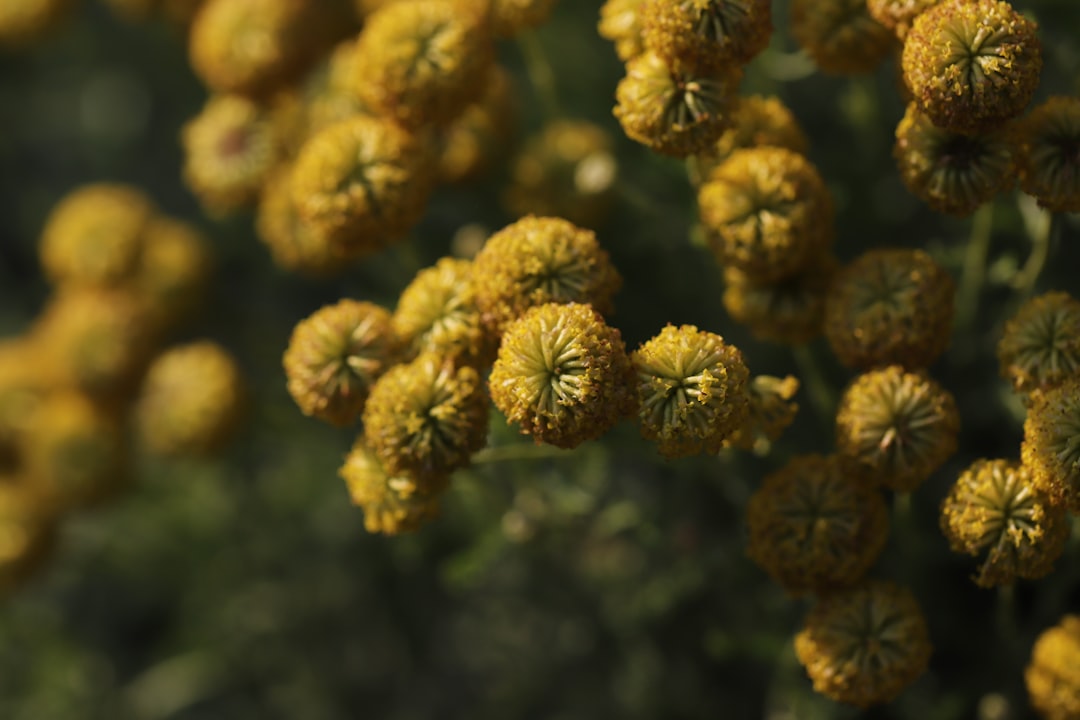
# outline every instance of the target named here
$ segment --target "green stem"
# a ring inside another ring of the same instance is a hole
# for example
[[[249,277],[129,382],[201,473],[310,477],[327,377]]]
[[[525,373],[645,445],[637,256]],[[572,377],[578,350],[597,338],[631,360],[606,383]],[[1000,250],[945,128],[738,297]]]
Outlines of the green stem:
[[[560,117],[558,95],[556,89],[554,72],[542,45],[535,32],[526,30],[521,32],[516,37],[525,62],[526,72],[542,106],[546,119],[550,122]]]
[[[831,426],[835,417],[836,398],[832,388],[826,379],[820,367],[814,354],[808,345],[796,345],[792,351],[801,376],[800,380],[804,382],[816,411],[822,420]]]
[[[1027,260],[1012,282],[1012,286],[1023,299],[1032,293],[1049,256],[1052,243],[1060,226],[1060,214],[1051,212],[1040,230],[1032,239],[1032,249]]]
[[[510,445],[486,448],[473,455],[471,461],[472,465],[521,460],[528,460],[569,457],[572,452],[549,445],[537,445],[522,443]]]
[[[986,266],[993,226],[993,203],[985,203],[976,212],[973,218],[963,266],[956,313],[956,326],[965,333],[972,331],[977,314],[980,296],[986,279]]]

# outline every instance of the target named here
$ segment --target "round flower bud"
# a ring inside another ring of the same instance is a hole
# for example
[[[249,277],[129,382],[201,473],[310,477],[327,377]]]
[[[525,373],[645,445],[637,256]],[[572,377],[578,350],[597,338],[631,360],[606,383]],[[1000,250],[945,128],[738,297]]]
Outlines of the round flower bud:
[[[802,631],[795,637],[795,653],[813,683],[815,691],[833,700],[864,708],[893,700],[925,671],[932,651],[925,619],[917,602],[909,590],[888,582],[869,580],[852,589],[822,597],[807,616]]]
[[[213,263],[206,239],[198,229],[185,222],[158,215],[150,221],[145,230],[145,244],[132,280],[132,287],[143,303],[153,325],[163,331],[174,328],[192,315],[198,306],[209,279]]]
[[[1041,633],[1034,644],[1030,660],[1024,674],[1025,681],[1032,705],[1045,720],[1072,720],[1080,716],[1080,615],[1067,615],[1055,626]]]
[[[774,147],[785,148],[799,154],[805,154],[808,146],[807,138],[795,117],[779,98],[754,95],[739,99],[731,117],[733,126],[724,132],[714,145],[697,155],[699,176],[706,180],[717,167],[736,150],[758,147]]]
[[[599,35],[615,44],[616,53],[621,60],[626,62],[644,52],[644,44],[642,36],[642,6],[648,0],[606,0],[601,7],[598,28]]]
[[[462,182],[480,177],[494,165],[496,160],[512,142],[517,124],[517,105],[512,81],[508,71],[493,63],[487,73],[483,94],[464,111],[442,134],[439,141],[439,173],[441,181],[452,183]]]
[[[715,169],[698,193],[699,212],[718,262],[738,269],[757,282],[770,282],[794,275],[824,253],[832,243],[833,209],[830,194],[818,171],[804,156],[781,148],[762,147],[735,151]]]
[[[386,120],[359,115],[322,130],[304,145],[296,161],[292,175],[292,198],[298,213],[318,233],[331,239],[350,255],[356,256],[380,249],[403,234],[420,219],[431,190],[429,144],[426,138],[409,134]]]
[[[731,115],[742,70],[732,67],[704,72],[682,64],[670,66],[658,54],[647,52],[627,62],[627,74],[616,87],[617,104],[614,113],[627,136],[661,154],[683,157],[704,151],[718,140],[731,123]]]
[[[746,419],[724,443],[725,447],[736,448],[753,451],[758,454],[765,454],[773,443],[794,420],[798,411],[798,404],[792,400],[799,388],[799,380],[793,376],[779,377],[759,375],[753,377],[748,386],[748,411]]]
[[[959,416],[954,398],[947,390],[921,372],[906,372],[898,365],[868,372],[856,378],[845,391],[838,406],[836,422],[836,445],[838,453],[856,462],[869,478],[897,492],[911,492],[922,483],[956,451],[959,428]]]
[[[613,197],[618,167],[611,136],[602,128],[586,121],[558,120],[548,124],[536,135],[528,139],[512,164],[510,182],[502,196],[504,205],[513,216],[537,215],[562,217],[578,225],[595,228],[606,218]]]
[[[1080,99],[1072,97],[1053,97],[1037,107],[1021,121],[1018,130],[1021,148],[1018,154],[1022,190],[1037,199],[1040,206],[1055,212],[1080,212]]]
[[[357,44],[352,72],[355,91],[365,104],[409,129],[447,125],[482,93],[493,56],[493,46],[488,27],[479,13],[459,0],[414,0],[384,6],[369,16]]]
[[[433,267],[421,270],[414,279],[402,292],[391,320],[392,328],[413,353],[435,352],[460,358],[464,362],[479,365],[489,363],[496,347],[494,339],[483,325],[472,280],[473,264],[467,260],[444,257]]]
[[[25,487],[14,483],[0,482],[0,597],[5,596],[32,576],[49,556],[54,545],[56,532],[56,515],[47,508],[42,507],[40,499]]]
[[[886,249],[869,250],[837,273],[825,299],[825,334],[834,353],[845,366],[861,369],[895,363],[913,369],[928,367],[945,351],[951,335],[955,287],[952,277],[926,253],[920,250]]]
[[[772,31],[771,0],[652,0],[640,8],[644,45],[670,64],[680,63],[703,70],[745,65],[768,46]]]
[[[589,303],[601,314],[611,313],[614,297],[622,282],[607,253],[599,246],[594,233],[560,218],[528,216],[509,225],[490,237],[474,259],[473,274],[477,303],[485,324],[496,334],[500,334],[507,324],[532,307],[547,303]]]
[[[980,206],[1012,186],[1015,170],[1013,136],[1005,129],[967,135],[940,129],[913,103],[909,103],[905,116],[897,127],[894,155],[903,181],[910,191],[938,212],[962,216],[970,215]]]
[[[373,115],[372,111],[354,92],[353,70],[358,42],[358,36],[339,43],[322,63],[310,72],[298,92],[281,95],[286,98],[291,96],[296,102],[282,101],[281,111],[289,113],[299,110],[300,116],[293,119],[300,124],[293,136],[298,140],[292,149],[294,154],[309,139],[324,129],[356,115]]]
[[[942,506],[941,527],[953,551],[977,556],[985,551],[986,555],[974,580],[981,588],[1012,584],[1017,578],[1037,579],[1049,574],[1064,549],[1069,527],[1064,508],[1051,504],[1049,497],[1035,488],[1030,471],[1014,462],[1006,460],[978,460],[961,474]]]
[[[539,26],[546,22],[558,0],[479,0],[479,3],[488,5],[488,18],[496,35],[505,38],[513,37],[524,30]]]
[[[49,395],[41,404],[28,434],[24,455],[25,471],[39,486],[42,496],[54,507],[62,511],[85,507],[98,503],[116,494],[127,481],[126,448],[119,420],[85,395],[70,391],[61,391]]]
[[[22,453],[29,430],[33,426],[34,418],[51,389],[51,378],[43,371],[41,352],[37,344],[25,336],[0,340],[0,480],[5,473],[18,471],[22,464]]]
[[[533,436],[537,442],[568,449],[601,437],[622,418],[636,411],[635,374],[618,330],[605,324],[602,317],[588,305],[576,303],[564,304],[550,303],[533,308],[509,326],[503,336],[489,382],[492,401],[511,423],[519,425],[523,433]]]
[[[1036,32],[1036,25],[1001,0],[946,0],[918,15],[904,43],[902,62],[905,80],[916,101],[934,124],[951,132],[973,134],[989,131],[1020,115],[1031,100],[1038,84],[1042,65],[1041,44]]]
[[[1037,390],[1047,390],[1070,378],[1080,376],[1080,303],[1066,292],[1051,292],[1029,299],[1006,324],[997,348],[997,354],[1003,377],[1009,380],[1018,393],[1030,393]]]
[[[54,285],[114,286],[128,279],[137,267],[144,244],[144,231],[154,212],[153,202],[138,189],[122,185],[93,184],[84,186],[68,194],[54,208],[47,219],[40,241],[40,258],[46,276]]]
[[[54,297],[39,318],[33,330],[35,341],[40,342],[43,365],[58,384],[75,388],[103,401],[122,401],[136,388],[140,372],[150,355],[156,336],[156,329],[142,299],[132,291],[72,289]]]
[[[343,23],[336,3],[319,0],[205,0],[190,29],[189,52],[192,69],[211,90],[220,93],[238,93],[246,95],[264,95],[287,84],[305,70],[311,58],[318,56],[347,23]]]
[[[362,436],[356,442],[339,471],[339,475],[344,479],[352,502],[363,510],[365,529],[369,532],[390,535],[413,532],[438,515],[439,498],[449,485],[449,475],[430,475],[425,478],[423,484],[418,486],[414,478],[405,476],[396,476],[388,473],[379,458],[365,445]]]
[[[868,13],[867,0],[792,0],[790,10],[793,36],[822,72],[841,75],[871,73],[894,47],[895,39],[890,30],[877,21]]]
[[[339,426],[347,425],[355,421],[362,411],[371,386],[398,358],[399,342],[391,326],[389,310],[372,303],[345,299],[336,304],[324,307],[296,325],[283,359],[288,391],[303,413]]]
[[[219,95],[209,99],[200,114],[183,125],[181,136],[185,156],[183,174],[185,182],[206,207],[217,213],[224,213],[254,203],[268,175],[281,159],[283,148],[282,138],[270,112],[247,98],[237,95]]]
[[[1064,504],[1073,513],[1080,513],[1080,427],[1080,378],[1074,377],[1047,391],[1035,393],[1025,421],[1022,454],[1023,463],[1033,474],[1036,487],[1050,496],[1055,504]]]
[[[156,358],[146,373],[135,411],[138,432],[145,446],[155,453],[168,456],[204,456],[214,454],[226,446],[238,428],[244,405],[244,385],[240,371],[231,355],[217,344],[210,341],[200,341],[168,349]]]
[[[830,592],[856,584],[873,564],[884,547],[888,534],[888,511],[880,491],[849,467],[846,460],[838,456],[803,455],[794,458],[780,470],[767,476],[748,503],[749,556],[779,584],[793,595]]]
[[[66,12],[71,4],[70,0],[6,0],[0,4],[0,47],[5,45],[19,47],[27,45],[37,40],[55,25]]]
[[[870,16],[890,30],[902,41],[906,36],[914,20],[919,14],[942,1],[940,0],[868,0],[867,7]]]
[[[418,483],[428,476],[447,475],[469,464],[471,456],[486,444],[487,436],[489,403],[480,375],[475,368],[438,353],[426,353],[407,363],[391,368],[373,384],[363,413],[364,439],[390,475],[406,475],[416,478]]]
[[[724,268],[725,289],[723,296],[724,307],[735,321],[747,327],[756,339],[792,345],[801,345],[811,341],[821,335],[826,295],[836,268],[836,260],[830,255],[820,255],[794,275],[772,282],[755,281],[735,267]]]
[[[692,325],[674,326],[668,325],[655,337],[646,342],[630,356],[637,375],[637,389],[640,406],[638,417],[642,436],[657,443],[659,452],[667,458],[683,457],[705,452],[715,454],[723,448],[725,440],[743,424],[748,412],[747,388],[749,373],[738,348],[728,344],[717,334],[700,331]]]
[[[301,220],[293,204],[291,190],[292,166],[284,166],[271,175],[263,188],[256,215],[255,227],[259,239],[269,250],[275,264],[284,270],[314,277],[328,277],[344,271],[350,265],[343,249],[339,248],[327,237],[317,232],[313,226]]]

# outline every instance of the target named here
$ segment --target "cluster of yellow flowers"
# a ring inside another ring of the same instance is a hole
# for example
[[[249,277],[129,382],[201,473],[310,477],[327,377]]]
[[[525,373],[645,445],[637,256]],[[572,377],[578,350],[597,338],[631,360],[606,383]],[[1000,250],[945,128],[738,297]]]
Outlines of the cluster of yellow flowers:
[[[127,485],[130,460],[129,425],[133,425],[141,447],[160,455],[204,455],[222,448],[237,423],[242,401],[241,374],[230,354],[209,340],[166,348],[170,334],[190,316],[201,296],[211,268],[211,254],[198,229],[160,213],[140,190],[122,185],[98,184],[81,187],[64,198],[53,210],[40,237],[40,261],[54,291],[36,320],[23,334],[0,340],[0,504],[5,510],[0,516],[0,590],[6,589],[42,559],[57,522],[66,513],[107,500]]]

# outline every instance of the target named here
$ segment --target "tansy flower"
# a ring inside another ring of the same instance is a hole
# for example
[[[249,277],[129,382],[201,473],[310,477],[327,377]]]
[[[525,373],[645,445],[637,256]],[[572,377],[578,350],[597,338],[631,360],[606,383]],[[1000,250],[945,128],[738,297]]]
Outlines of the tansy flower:
[[[868,12],[874,19],[893,32],[902,42],[906,36],[915,18],[922,12],[939,3],[942,0],[868,0],[867,5]]]
[[[212,270],[213,263],[207,241],[199,230],[186,222],[162,216],[154,216],[146,226],[144,246],[137,266],[131,279],[131,286],[145,305],[152,324],[163,331],[173,329],[190,317],[198,306]]]
[[[292,198],[299,215],[317,232],[332,240],[349,255],[357,256],[372,252],[397,239],[420,219],[431,188],[430,141],[424,136],[411,135],[384,119],[358,115],[322,130],[304,145],[297,158],[292,175]]]
[[[1025,681],[1032,705],[1045,720],[1073,720],[1080,716],[1080,615],[1067,615],[1055,626],[1044,631],[1037,639],[1033,647],[1030,661],[1024,673]]]
[[[360,114],[372,115],[372,110],[355,94],[353,72],[358,44],[358,36],[339,43],[328,57],[308,74],[299,90],[293,94],[298,107],[288,108],[288,101],[284,101],[282,110],[298,109],[300,113],[297,151],[303,143],[325,128]]]
[[[910,492],[923,482],[952,455],[956,448],[959,429],[959,418],[954,396],[921,372],[905,372],[899,365],[868,372],[855,379],[845,391],[838,406],[836,422],[836,444],[838,453],[856,462],[868,479],[899,492]]]
[[[289,393],[304,414],[341,426],[352,423],[362,411],[370,389],[376,379],[396,361],[399,353],[399,341],[391,327],[389,310],[372,303],[345,299],[334,305],[324,307],[299,323],[294,329],[283,358]]]
[[[237,429],[243,410],[245,394],[242,376],[233,357],[219,345],[210,341],[199,341],[169,349],[157,357],[148,369],[142,385],[135,412],[138,432],[145,446],[153,452],[163,455],[203,456],[218,452],[231,440]]]
[[[517,104],[512,80],[507,70],[493,63],[487,73],[483,94],[463,111],[445,130],[439,138],[439,174],[443,182],[455,183],[474,179],[482,175],[494,165],[495,161],[511,144],[517,126]]]
[[[0,5],[0,45],[22,46],[37,40],[55,24],[65,13],[71,4],[70,0],[4,0]]]
[[[748,503],[749,556],[790,593],[797,595],[809,592],[832,592],[858,582],[880,554],[888,535],[888,513],[880,491],[851,468],[846,460],[838,456],[805,455],[794,458],[782,469],[767,477]]]
[[[1031,99],[1037,86],[1042,66],[1042,53],[1036,25],[1001,0],[945,0],[917,16],[904,42],[902,61],[905,80],[915,100],[935,125],[952,132],[971,134],[989,131],[1020,115]]]
[[[1080,212],[1080,97],[1053,97],[1037,107],[1021,121],[1017,132],[1021,146],[1018,158],[1020,168],[1021,186],[1025,192],[1037,198],[1041,206],[1056,212]]]
[[[642,35],[642,7],[647,0],[606,0],[600,9],[600,20],[597,27],[600,36],[613,42],[618,57],[625,62],[641,54],[645,50]]]
[[[529,216],[515,222],[491,236],[474,260],[473,273],[477,305],[487,326],[497,334],[510,322],[532,307],[546,303],[589,303],[601,314],[611,313],[613,296],[621,285],[621,277],[612,265],[608,254],[599,246],[594,233],[560,218]]]
[[[836,270],[836,260],[832,255],[826,254],[811,260],[809,265],[790,276],[776,281],[756,281],[737,268],[729,266],[724,269],[724,291],[722,301],[726,310],[735,321],[747,327],[753,336],[761,340],[793,345],[806,344],[821,335],[826,295]]]
[[[793,399],[799,388],[799,380],[791,375],[782,378],[764,375],[757,375],[752,378],[748,386],[748,412],[745,420],[725,442],[725,447],[730,447],[753,451],[758,454],[764,454],[794,420],[798,411],[798,405]]]
[[[837,273],[826,297],[825,312],[825,334],[834,353],[847,367],[866,368],[895,363],[911,369],[927,367],[943,353],[949,342],[952,326],[955,286],[951,276],[922,250],[886,249],[869,250]]]
[[[344,250],[299,217],[293,203],[291,190],[292,166],[288,165],[280,168],[271,175],[263,188],[256,215],[255,225],[258,238],[268,248],[274,263],[285,270],[315,277],[325,277],[340,273],[348,267],[350,259]]]
[[[537,442],[564,448],[572,448],[603,435],[621,419],[637,410],[634,372],[618,330],[605,324],[602,317],[588,305],[576,303],[562,304],[549,303],[531,309],[506,329],[489,381],[492,401],[511,423],[519,425],[523,433],[533,436]]]
[[[93,184],[81,187],[65,196],[52,210],[43,229],[39,247],[42,266],[46,277],[55,285],[114,286],[129,278],[137,267],[144,244],[144,232],[155,210],[153,203],[138,189],[123,185]]]
[[[702,71],[745,65],[767,46],[772,33],[771,0],[651,0],[640,8],[644,44],[647,49],[657,54],[669,64],[680,63]]]
[[[389,475],[379,458],[366,446],[362,437],[357,440],[339,471],[339,475],[344,479],[351,501],[363,511],[365,528],[368,532],[392,535],[415,531],[425,523],[437,516],[439,498],[448,486],[450,478],[446,475],[427,475],[422,485],[417,485],[414,477]]]
[[[763,146],[784,148],[804,155],[808,145],[806,136],[792,113],[779,98],[754,95],[740,98],[731,116],[733,125],[723,133],[714,145],[697,155],[699,176],[704,180],[708,178],[716,167],[736,150]]]
[[[546,22],[558,0],[476,0],[479,4],[488,6],[488,18],[493,30],[498,36],[506,38],[512,37],[525,30],[539,26]]]
[[[891,31],[868,14],[867,0],[791,0],[791,31],[796,40],[823,72],[834,74],[858,74],[872,72],[887,55],[895,42]]]
[[[646,342],[630,356],[637,375],[637,390],[640,407],[638,416],[642,437],[656,442],[661,454],[670,459],[704,452],[715,453],[721,450],[726,439],[744,423],[748,412],[747,388],[749,372],[738,349],[724,342],[721,336],[686,325],[678,327],[668,325],[655,337]]]
[[[405,475],[415,478],[418,485],[423,485],[424,478],[447,475],[469,464],[471,456],[486,444],[489,403],[480,375],[474,367],[460,363],[454,358],[436,353],[425,353],[408,363],[392,367],[373,385],[363,413],[364,441],[378,457],[386,471],[393,476]]]
[[[1069,528],[1064,508],[1052,504],[1049,497],[1035,488],[1029,469],[1007,460],[978,460],[962,473],[942,505],[941,526],[953,551],[974,555],[986,554],[974,579],[982,587],[1012,584],[1017,578],[1038,579],[1050,573],[1054,562],[1064,550]]]
[[[1015,170],[1013,135],[1005,129],[992,130],[976,134],[960,134],[938,128],[916,103],[909,103],[906,114],[897,127],[894,154],[902,180],[911,192],[939,212],[963,216],[971,214],[980,206],[1012,186]]]
[[[1048,390],[1069,378],[1080,376],[1080,303],[1066,292],[1051,292],[1029,299],[1006,324],[996,350],[1002,376],[1009,380],[1018,393],[1029,393],[1038,390]]]
[[[27,337],[0,339],[0,474],[18,471],[22,464],[22,451],[29,429],[33,426],[34,418],[52,388],[51,378],[43,371],[39,347]]]
[[[794,275],[826,251],[832,242],[833,212],[831,198],[823,180],[813,165],[801,155],[781,148],[761,147],[735,151],[713,171],[698,193],[699,213],[719,263],[737,268],[757,282],[770,282]]]
[[[731,115],[742,70],[736,67],[704,71],[680,63],[672,66],[654,52],[647,52],[627,62],[627,74],[616,87],[617,104],[614,113],[627,136],[662,154],[683,157],[701,152],[710,147],[731,124]]]
[[[1022,454],[1023,463],[1033,474],[1036,486],[1051,497],[1056,504],[1064,504],[1071,512],[1080,512],[1080,378],[1074,377],[1047,391],[1035,393],[1025,421]]]
[[[618,166],[611,137],[604,129],[592,123],[578,120],[558,120],[548,124],[536,135],[530,137],[512,163],[510,182],[502,196],[504,204],[512,215],[557,216],[586,227],[595,228],[604,220],[610,207],[618,171]]]
[[[493,54],[493,46],[488,27],[479,12],[460,0],[412,0],[386,5],[369,16],[357,44],[352,71],[354,92],[370,107],[410,129],[448,125],[483,91]]]
[[[923,612],[908,589],[887,582],[870,580],[852,589],[822,597],[807,616],[802,631],[795,637],[795,652],[813,683],[815,691],[831,699],[863,708],[892,701],[925,671],[932,651]]]

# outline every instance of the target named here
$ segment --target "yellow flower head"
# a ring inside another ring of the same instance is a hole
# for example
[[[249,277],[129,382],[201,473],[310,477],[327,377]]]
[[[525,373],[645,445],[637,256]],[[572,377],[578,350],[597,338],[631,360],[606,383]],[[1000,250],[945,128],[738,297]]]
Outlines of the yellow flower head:
[[[284,107],[285,111],[300,110],[297,151],[309,139],[325,128],[357,115],[373,115],[372,110],[355,94],[353,72],[359,40],[358,36],[339,43],[327,58],[308,74],[302,86],[295,94],[297,107]]]
[[[902,42],[906,36],[915,18],[921,13],[942,1],[940,0],[868,0],[867,5],[868,12],[874,19],[893,32]]]
[[[438,515],[439,498],[449,485],[449,476],[444,474],[426,476],[420,486],[413,477],[390,475],[375,454],[366,445],[362,436],[357,440],[339,471],[346,484],[352,503],[363,510],[365,529],[369,532],[390,535],[413,532]]]
[[[420,220],[431,189],[430,140],[425,136],[410,135],[387,120],[358,115],[322,130],[305,144],[296,160],[292,175],[292,198],[298,213],[315,231],[339,244],[350,256],[372,252],[396,240]]]
[[[614,113],[627,136],[661,154],[682,157],[702,152],[714,144],[730,125],[738,85],[741,78],[741,69],[737,67],[703,71],[681,64],[669,66],[666,61],[654,52],[647,52],[627,62],[627,74],[616,87],[617,104]]]
[[[183,174],[185,182],[206,207],[218,213],[224,213],[254,203],[268,175],[281,159],[283,152],[283,139],[271,112],[248,98],[238,95],[218,95],[209,99],[200,114],[186,123],[181,134],[185,156]]]
[[[637,389],[640,406],[638,417],[642,436],[657,443],[660,453],[669,459],[707,452],[715,454],[723,448],[725,440],[743,425],[747,417],[749,372],[737,347],[728,344],[717,334],[701,331],[690,325],[676,326],[668,325],[655,337],[647,341],[630,356],[637,375]]]
[[[1028,300],[1006,324],[997,348],[997,353],[1002,375],[1011,382],[1018,393],[1029,393],[1039,390],[1047,390],[1070,378],[1080,376],[1080,303],[1066,292],[1050,292]]]
[[[601,7],[598,28],[600,36],[614,43],[617,55],[622,61],[626,62],[639,55],[645,50],[642,34],[642,7],[647,0],[606,0]]]
[[[239,368],[230,354],[217,344],[210,341],[199,341],[169,349],[158,356],[147,371],[136,406],[136,420],[139,434],[145,446],[159,455],[205,456],[218,452],[230,441],[238,428],[243,411],[245,396],[244,384]]]
[[[813,683],[815,691],[833,700],[863,708],[892,701],[925,671],[932,651],[925,619],[917,602],[909,590],[888,582],[869,580],[852,589],[822,597],[807,616],[803,628],[795,638],[795,652]]]
[[[772,31],[771,0],[651,0],[640,8],[644,44],[647,49],[654,52],[670,64],[681,63],[700,70],[729,68],[746,64],[768,46]]]
[[[740,98],[732,114],[733,126],[724,132],[714,146],[697,155],[699,173],[702,179],[707,179],[716,167],[730,156],[735,150],[759,147],[775,147],[784,148],[804,155],[808,146],[808,141],[796,118],[779,98],[755,95]]]
[[[834,353],[845,366],[856,368],[867,368],[895,363],[911,369],[927,367],[943,353],[949,342],[952,326],[955,285],[950,275],[925,252],[918,250],[884,249],[869,250],[837,273],[826,297],[825,314],[825,334]]]
[[[369,16],[357,44],[352,72],[354,90],[363,101],[378,112],[411,129],[448,125],[483,91],[493,57],[493,45],[489,27],[483,20],[482,14],[463,0],[410,0],[384,6]]]
[[[295,326],[283,360],[289,393],[304,414],[341,426],[352,423],[361,413],[371,387],[377,378],[396,362],[399,354],[399,341],[391,327],[389,310],[372,303],[345,299],[334,305],[324,307]]]
[[[751,279],[762,283],[775,281],[794,275],[825,253],[833,240],[833,205],[827,187],[816,169],[804,156],[782,148],[760,147],[735,151],[713,171],[698,193],[699,212],[718,262],[739,269]]]
[[[892,32],[872,17],[867,9],[867,0],[792,0],[790,9],[793,37],[824,73],[845,75],[871,73],[889,53],[896,42]]]
[[[754,337],[761,340],[793,345],[806,344],[821,335],[826,295],[836,269],[836,259],[830,254],[823,254],[812,260],[809,265],[791,276],[771,282],[754,280],[738,268],[730,266],[724,269],[725,289],[723,295],[724,307],[735,321],[746,326]]]
[[[391,320],[393,330],[414,353],[435,352],[450,356],[460,357],[463,361],[479,366],[490,362],[495,348],[494,338],[482,323],[472,279],[473,263],[468,260],[444,257],[435,266],[420,271],[414,279],[402,292]]]
[[[1018,158],[1022,189],[1037,199],[1040,205],[1056,212],[1080,212],[1080,97],[1053,97],[1035,108],[1020,124],[1018,131],[1021,147]]]
[[[1038,579],[1048,574],[1064,549],[1069,527],[1064,508],[1052,504],[1048,496],[1035,488],[1030,471],[1017,463],[1006,460],[978,460],[961,474],[942,505],[941,527],[953,551],[974,555],[986,554],[974,579],[979,586],[988,587],[1012,584],[1017,578]]]
[[[1025,421],[1022,454],[1023,463],[1033,474],[1036,487],[1049,495],[1055,504],[1064,504],[1070,511],[1080,513],[1080,378],[1074,377],[1047,391],[1035,393]]]
[[[793,399],[800,386],[798,379],[790,375],[783,378],[764,375],[757,375],[752,378],[748,386],[748,412],[745,420],[724,443],[725,447],[739,448],[752,451],[760,455],[766,454],[772,444],[794,420],[798,411],[798,405]]]
[[[4,0],[0,5],[0,46],[24,46],[37,40],[55,25],[65,15],[71,4],[71,0]]]
[[[548,124],[537,134],[528,139],[512,164],[510,184],[503,193],[504,204],[512,215],[558,216],[585,227],[595,228],[605,219],[613,198],[618,166],[611,137],[604,129],[592,123],[575,120],[558,120]]]
[[[833,592],[857,583],[874,562],[884,547],[888,534],[888,512],[880,491],[839,456],[803,455],[794,458],[780,470],[767,477],[748,503],[749,556],[791,594]]]
[[[50,281],[59,286],[114,286],[130,278],[138,264],[143,247],[146,227],[155,210],[152,201],[136,188],[121,185],[91,184],[77,189],[66,196],[55,206],[47,220],[40,241],[40,253],[43,270]]]
[[[145,245],[131,281],[131,286],[149,314],[151,323],[163,331],[174,328],[190,317],[198,307],[212,271],[212,258],[206,239],[198,229],[185,222],[162,216],[154,216],[145,228]]]
[[[288,271],[315,277],[328,277],[344,271],[350,265],[345,249],[336,245],[326,236],[319,233],[312,225],[301,220],[292,201],[292,165],[282,166],[270,176],[263,189],[257,209],[255,225],[258,238],[268,249],[275,264]]]
[[[21,467],[23,450],[27,434],[34,423],[34,418],[51,389],[51,378],[42,368],[42,359],[39,346],[27,337],[0,339],[0,476],[6,473],[19,471]]]
[[[439,141],[439,175],[443,182],[456,183],[478,178],[494,166],[495,162],[512,142],[516,130],[518,109],[512,80],[507,70],[493,63],[487,73],[483,94],[449,125],[441,135]]]
[[[42,506],[38,497],[23,486],[14,483],[0,482],[0,597],[4,597],[32,576],[49,557],[55,541],[56,515]]]
[[[498,335],[511,322],[532,307],[547,303],[589,303],[601,314],[611,313],[613,297],[621,285],[621,277],[611,263],[608,254],[599,246],[594,233],[560,218],[528,216],[515,222],[491,236],[474,260],[473,274],[477,303],[486,325]]]
[[[635,374],[618,330],[607,325],[599,314],[588,305],[578,303],[560,304],[549,303],[531,309],[509,326],[503,336],[489,382],[492,401],[511,423],[519,425],[523,433],[533,436],[537,442],[568,449],[601,437],[622,418],[637,411]]]
[[[363,413],[364,441],[378,457],[386,471],[393,476],[404,475],[414,478],[419,485],[429,476],[445,476],[469,464],[471,456],[486,444],[490,405],[479,373],[474,367],[460,363],[454,358],[437,353],[425,353],[408,363],[392,367],[373,385]]]
[[[836,444],[838,453],[856,462],[870,479],[899,492],[910,492],[920,485],[956,451],[959,428],[959,416],[954,398],[947,390],[921,372],[906,372],[898,365],[865,373],[854,380],[844,393],[839,404],[836,421]]]
[[[936,211],[961,216],[969,215],[982,205],[1012,186],[1015,172],[1015,145],[1012,133],[1007,128],[966,135],[939,129],[914,101],[908,105],[907,111],[897,128],[894,154],[902,179],[909,190]]]
[[[989,131],[1020,115],[1031,99],[1038,84],[1042,65],[1042,53],[1036,25],[1001,0],[945,0],[917,16],[904,42],[902,64],[906,83],[918,104],[935,125],[952,132],[974,134]]]
[[[1073,720],[1080,716],[1080,615],[1067,615],[1055,626],[1046,630],[1037,638],[1024,676],[1032,706],[1047,720]]]

